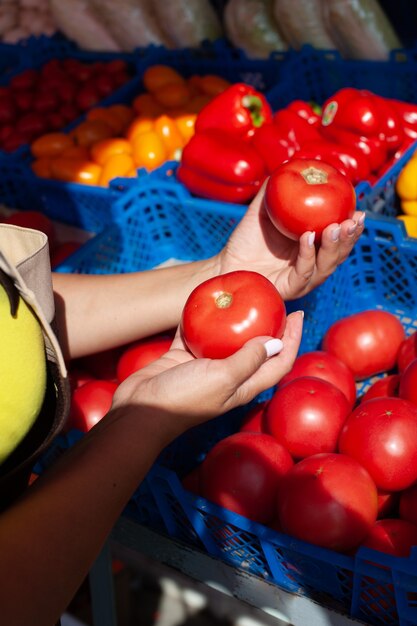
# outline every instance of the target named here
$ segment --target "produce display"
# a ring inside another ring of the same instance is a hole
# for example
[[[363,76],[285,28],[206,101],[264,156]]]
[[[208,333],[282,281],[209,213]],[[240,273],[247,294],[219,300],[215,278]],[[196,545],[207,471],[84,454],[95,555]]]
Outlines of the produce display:
[[[108,187],[109,181],[117,177],[135,177],[139,168],[146,168],[149,172],[170,160],[178,159],[182,148],[193,135],[195,122],[198,112],[219,93],[229,87],[228,81],[216,75],[191,76],[188,80],[170,66],[153,65],[143,73],[144,92],[136,96],[130,104],[114,104],[106,107],[94,106],[88,110],[83,121],[67,133],[58,132],[43,134],[30,144],[31,153],[34,158],[31,164],[32,171],[38,176],[55,180]]]
[[[270,281],[255,272],[238,271],[201,283],[190,295],[183,309],[180,329],[187,348],[198,358],[223,358],[234,353],[247,340],[260,334],[282,338],[287,312],[294,304],[305,311],[305,328],[314,349],[302,349],[291,371],[272,389],[236,415],[226,416],[231,425],[223,437],[216,423],[205,425],[204,445],[193,449],[193,432],[166,454],[179,460],[178,467],[156,463],[145,490],[167,489],[154,500],[170,499],[163,512],[175,518],[174,531],[225,560],[275,582],[277,573],[290,590],[316,594],[315,580],[336,579],[346,596],[336,598],[348,609],[353,588],[355,601],[365,603],[370,625],[378,622],[383,612],[386,626],[395,626],[400,604],[388,560],[381,581],[374,571],[363,576],[358,594],[356,569],[365,548],[377,551],[374,564],[367,556],[366,567],[380,566],[378,553],[400,557],[407,573],[417,545],[417,341],[414,293],[416,265],[413,237],[417,237],[417,152],[404,161],[417,140],[417,103],[370,83],[370,89],[343,75],[342,87],[319,99],[288,97],[286,106],[273,107],[260,77],[248,71],[234,81],[214,73],[184,70],[156,55],[139,77],[137,93],[102,102],[138,73],[122,57],[112,60],[54,59],[14,75],[0,90],[0,166],[8,175],[11,164],[33,192],[34,201],[47,199],[44,211],[26,210],[0,215],[3,222],[36,228],[48,234],[52,269],[59,271],[93,272],[136,271],[160,264],[208,257],[221,247],[266,179],[265,205],[269,227],[296,241],[308,229],[318,244],[325,226],[352,217],[356,209],[367,206],[370,237],[351,260],[358,273],[295,303],[285,303]],[[164,2],[83,0],[37,3],[47,30],[37,30],[34,12],[32,31],[23,29],[35,4],[28,0],[10,0],[0,7],[0,36],[10,41],[57,30],[85,50],[131,52],[142,46],[164,53],[224,37],[250,57],[272,63],[271,53],[294,51],[309,43],[316,49],[337,50],[344,59],[385,61],[401,42],[377,1],[227,0],[220,9],[210,2]],[[73,399],[65,433],[87,432],[108,412],[116,387],[131,374],[166,353],[172,342],[175,330],[68,363]],[[90,245],[59,234],[47,210],[70,201],[79,213],[99,198],[106,201]],[[358,293],[363,299],[341,314],[341,300],[353,301]],[[118,188],[110,183],[116,179],[130,179]],[[317,592],[332,595],[332,583]],[[405,230],[391,227],[398,220],[404,221]],[[53,188],[53,196],[44,195],[42,186]],[[140,487],[134,501],[141,501]]]
[[[87,63],[74,58],[61,60],[53,59],[38,69],[31,68],[13,76],[7,86],[0,87],[0,149],[6,152],[12,152],[25,145],[47,132],[63,128],[129,80],[130,71],[127,63],[121,59],[105,62]]]

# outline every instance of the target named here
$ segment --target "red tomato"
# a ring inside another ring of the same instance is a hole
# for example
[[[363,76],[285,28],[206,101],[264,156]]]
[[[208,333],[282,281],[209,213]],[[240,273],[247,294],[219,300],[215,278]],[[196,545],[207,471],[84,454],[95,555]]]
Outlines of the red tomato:
[[[90,380],[73,391],[71,401],[71,407],[68,422],[68,428],[73,428],[83,432],[87,432],[109,412],[112,402],[113,396],[117,388],[117,384],[107,380]]]
[[[282,378],[279,384],[280,387],[294,379],[303,376],[313,376],[330,382],[343,392],[352,408],[356,400],[356,388],[354,376],[344,362],[328,352],[318,350],[305,353],[297,357],[290,372]]]
[[[263,401],[258,403],[250,409],[243,419],[241,425],[239,429],[240,432],[265,432],[263,422],[265,413],[265,409],[267,405],[267,401]]]
[[[399,516],[403,519],[413,523],[417,525],[417,484],[414,484],[409,488],[401,492],[400,496],[399,505]]]
[[[186,301],[181,318],[181,330],[183,338],[190,351],[197,357],[216,358],[224,358],[234,353],[250,339],[257,336],[271,336],[280,338],[284,331],[286,322],[285,305],[279,293],[273,284],[260,273],[248,271],[235,271],[208,279],[195,288]]]
[[[371,529],[365,539],[361,544],[362,546],[398,557],[408,557],[413,546],[417,546],[417,525],[401,519],[393,518],[387,518],[382,520],[378,520]]]
[[[200,467],[201,492],[204,497],[217,504],[254,521],[265,523],[273,519],[277,492],[283,477],[294,464],[288,451],[271,436],[263,433],[247,432],[240,432],[229,436],[218,442],[209,452]]]
[[[339,452],[355,457],[368,471],[379,489],[390,491],[399,491],[412,485],[417,479],[417,406],[403,399],[383,397],[369,400],[361,403],[350,415],[343,426],[339,439]]]
[[[51,219],[39,211],[22,211],[16,212],[8,216],[3,222],[6,223],[37,230],[47,234],[50,249],[53,249],[55,244],[55,226]]]
[[[389,312],[380,310],[366,310],[340,319],[330,326],[323,338],[322,349],[329,352],[344,362],[353,373],[357,381],[391,369],[395,366],[399,348],[405,337],[405,331],[399,319]]]
[[[140,340],[130,345],[122,354],[117,363],[117,378],[120,383],[133,373],[159,358],[168,351],[172,343],[172,337],[166,336],[156,336],[154,337]]]
[[[398,389],[400,378],[399,374],[392,374],[379,379],[374,382],[368,389],[360,399],[361,402],[375,398],[380,397],[394,397],[398,396]]]
[[[400,398],[402,398],[411,402],[414,404],[417,404],[417,358],[410,362],[402,373],[400,377],[398,394]]]
[[[270,434],[286,448],[295,459],[299,459],[323,452],[336,452],[339,434],[351,408],[343,392],[328,381],[318,378],[305,376],[294,379],[276,390],[265,411],[264,423],[265,431]]]
[[[417,358],[417,332],[413,332],[412,334],[405,339],[401,344],[398,352],[397,359],[397,367],[400,373],[402,373],[410,362]]]
[[[284,532],[313,544],[338,551],[348,551],[359,545],[364,539],[375,522],[377,514],[377,489],[370,475],[358,461],[346,455],[331,453],[323,453],[308,457],[300,461],[289,470],[283,481],[278,495],[277,504],[278,515]]]
[[[273,172],[268,180],[265,193],[265,204],[269,217],[276,228],[283,234],[291,239],[298,239],[305,231],[315,231],[317,240],[320,239],[323,229],[331,223],[338,223],[352,216],[355,210],[356,202],[354,187],[347,177],[342,174],[334,167],[324,161],[293,158],[280,166]]]

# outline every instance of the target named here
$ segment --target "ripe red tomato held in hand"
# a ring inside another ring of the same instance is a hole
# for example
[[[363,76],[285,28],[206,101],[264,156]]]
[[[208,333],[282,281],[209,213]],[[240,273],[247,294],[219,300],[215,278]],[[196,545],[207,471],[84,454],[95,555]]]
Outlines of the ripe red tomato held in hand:
[[[112,402],[113,396],[117,388],[117,384],[107,380],[90,380],[83,385],[75,389],[72,394],[70,413],[68,423],[68,428],[73,428],[83,432],[87,432],[98,422],[103,418],[110,409]]]
[[[348,417],[342,429],[339,439],[339,451],[357,459],[367,470],[372,477],[379,489],[390,491],[399,491],[410,487],[417,479],[417,406],[401,398],[389,397],[382,397],[369,400],[361,403]]]
[[[339,223],[353,215],[356,207],[356,197],[353,185],[348,178],[330,164],[314,159],[301,159],[293,158],[279,166],[273,173],[268,180],[265,193],[265,206],[270,219],[276,229],[288,238],[296,240],[306,231],[314,231],[318,242],[325,227],[332,223]]]
[[[130,345],[122,354],[117,364],[117,378],[120,383],[133,373],[159,358],[168,351],[172,343],[172,337],[166,336],[157,336],[140,340]]]
[[[344,317],[333,323],[325,333],[322,343],[322,349],[329,352],[344,362],[354,374],[356,380],[360,380],[391,369],[395,366],[399,349],[405,337],[405,331],[400,321],[396,316],[389,312],[375,309],[376,310],[367,310]]]
[[[209,500],[234,512],[261,523],[269,522],[273,518],[277,493],[283,477],[293,465],[293,461],[288,451],[271,436],[263,433],[247,432],[239,432],[222,439],[210,450],[200,467],[200,482],[201,494]]]
[[[313,376],[330,382],[342,391],[346,397],[351,407],[355,404],[356,398],[356,389],[355,380],[353,374],[344,362],[328,352],[319,350],[304,353],[297,357],[290,372],[281,379],[279,386],[280,387],[293,380],[302,376]]]
[[[351,407],[342,391],[329,382],[319,378],[304,376],[295,379],[278,388],[269,402],[265,411],[264,424],[265,432],[269,433],[288,450],[294,459],[300,459],[312,455],[324,452],[336,452],[339,434],[350,411]]]
[[[286,320],[285,304],[276,288],[267,278],[256,272],[242,270],[220,275],[207,280],[196,287],[186,301],[181,318],[181,330],[183,339],[190,351],[198,358],[225,358],[240,349],[249,339],[259,336],[269,336],[281,338],[285,328]]]
[[[349,456],[333,453],[322,453],[305,458],[294,465],[285,476],[278,494],[277,505],[278,516],[284,532],[315,545],[343,552],[355,548],[366,536],[376,521],[377,511],[377,490],[375,484],[369,474],[359,462]]]

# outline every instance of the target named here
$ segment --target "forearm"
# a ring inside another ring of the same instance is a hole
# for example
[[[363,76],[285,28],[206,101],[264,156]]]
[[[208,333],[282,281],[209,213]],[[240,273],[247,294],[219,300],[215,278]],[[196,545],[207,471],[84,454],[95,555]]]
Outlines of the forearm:
[[[20,502],[0,516],[0,539],[2,570],[8,573],[0,592],[2,622],[15,626],[31,624],[35,614],[38,626],[51,626],[66,608],[100,550],[109,532],[132,494],[161,450],[168,442],[166,426],[153,417],[150,424],[144,415],[123,411],[96,427],[74,448],[66,453],[54,468],[38,479]]]
[[[61,345],[66,358],[74,358],[128,343],[134,340],[174,328],[178,325],[185,300],[194,287],[218,272],[217,258],[174,266],[156,270],[116,275],[84,275],[54,274],[53,278],[56,306],[56,318]]]

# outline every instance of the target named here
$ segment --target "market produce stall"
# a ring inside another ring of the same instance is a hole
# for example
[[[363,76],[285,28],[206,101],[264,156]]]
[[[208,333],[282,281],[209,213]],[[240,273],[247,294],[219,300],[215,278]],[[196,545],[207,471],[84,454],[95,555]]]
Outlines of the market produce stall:
[[[189,431],[164,450],[130,500],[90,575],[95,626],[116,626],[109,563],[112,555],[140,567],[142,553],[231,595],[265,614],[266,624],[318,624],[417,625],[417,394],[417,306],[417,65],[415,48],[379,2],[276,2],[120,3],[77,1],[78,19],[74,21],[74,4],[55,0],[41,5],[20,1],[2,6],[0,82],[0,220],[36,228],[49,234],[52,268],[59,273],[96,274],[126,273],[211,258],[220,251],[267,179],[266,206],[271,225],[294,242],[307,230],[317,246],[324,227],[351,217],[356,209],[366,212],[365,230],[347,260],[321,285],[301,298],[285,302],[286,312],[304,310],[304,331],[298,359],[287,378],[243,407]],[[67,364],[73,385],[71,412],[64,431],[34,466],[34,476],[43,473],[107,413],[117,386],[132,373],[163,354],[172,343],[172,332]],[[183,311],[181,334],[196,357],[225,358],[227,330],[221,332],[221,346],[212,338],[200,349],[202,331]],[[103,393],[99,419],[85,408],[96,389]],[[258,450],[253,434],[283,448],[289,464],[264,441]],[[305,410],[321,416],[316,430],[306,425]],[[251,473],[258,476],[264,490],[249,492]],[[280,324],[273,331],[257,333],[282,337]]]

